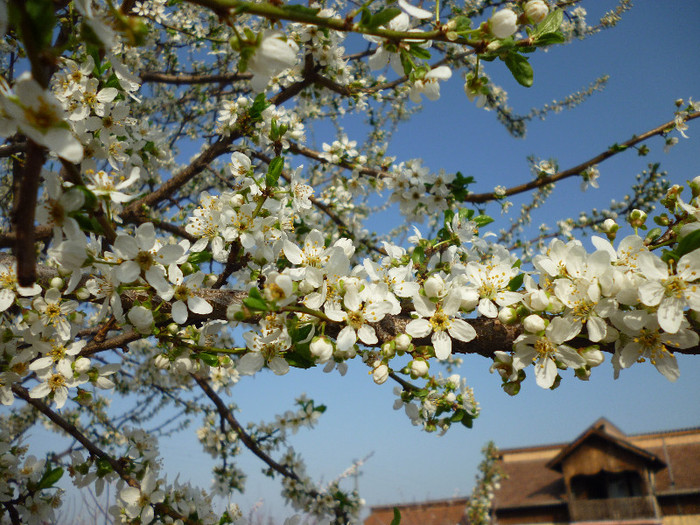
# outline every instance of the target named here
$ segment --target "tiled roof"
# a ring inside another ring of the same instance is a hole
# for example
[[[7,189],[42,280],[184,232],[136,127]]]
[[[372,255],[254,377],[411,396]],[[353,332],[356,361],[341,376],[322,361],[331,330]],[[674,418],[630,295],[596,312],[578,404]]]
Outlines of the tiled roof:
[[[401,525],[456,525],[462,522],[468,498],[455,498],[408,504],[389,505],[377,507],[372,507],[372,514],[365,520],[364,525],[389,525],[394,517],[393,507],[398,508],[401,514]]]
[[[611,441],[622,444],[627,443],[628,448],[658,459],[667,465],[655,473],[656,494],[700,492],[700,428],[626,436],[604,419],[599,420],[571,443],[559,444],[503,450],[501,465],[508,478],[501,483],[501,488],[496,494],[494,508],[508,508],[538,506],[565,502],[565,488],[562,475],[547,466],[556,463],[557,456],[566,451],[568,447],[590,434],[592,430],[609,432]]]

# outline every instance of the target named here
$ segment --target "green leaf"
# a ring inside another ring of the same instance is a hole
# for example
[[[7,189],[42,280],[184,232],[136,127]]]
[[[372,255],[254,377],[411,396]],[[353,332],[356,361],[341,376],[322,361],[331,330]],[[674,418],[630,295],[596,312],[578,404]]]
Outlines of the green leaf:
[[[396,506],[393,509],[393,518],[390,525],[399,525],[401,521],[401,515],[399,510]]]
[[[512,291],[516,291],[522,286],[524,279],[525,274],[524,273],[520,273],[514,277],[509,281],[508,288]]]
[[[293,343],[296,343],[303,340],[307,339],[310,334],[311,330],[313,329],[313,325],[309,324],[306,324],[299,327],[299,326],[289,329],[289,334],[291,338]]]
[[[430,52],[426,49],[417,44],[410,44],[410,51],[411,55],[416,57],[420,59],[427,60],[431,58]]]
[[[681,239],[676,248],[675,252],[679,258],[686,254],[691,252],[695,250],[700,247],[700,230],[695,230]]]
[[[368,26],[371,20],[372,14],[366,7],[363,7],[361,11],[361,16],[360,25],[364,26]]]
[[[424,262],[425,258],[425,254],[424,249],[422,246],[416,246],[413,251],[411,255],[411,260],[412,260],[414,264],[420,265]]]
[[[38,52],[51,46],[53,31],[56,21],[54,14],[54,6],[52,0],[26,0],[20,3],[24,5],[20,8],[13,2],[9,2],[7,6],[10,26],[15,28],[24,43],[26,48],[34,50]]]
[[[266,176],[266,187],[271,188],[278,186],[278,180],[283,169],[284,165],[284,161],[283,157],[276,157],[270,162]]]
[[[215,367],[219,366],[219,360],[217,355],[205,352],[200,352],[196,354],[199,359],[205,363],[210,366]]]
[[[533,70],[526,57],[516,53],[511,53],[506,56],[504,60],[508,68],[517,82],[525,87],[531,87],[533,83]]]
[[[401,48],[400,51],[400,59],[403,69],[405,76],[409,76],[414,66],[409,54],[405,49]]]
[[[541,46],[557,44],[566,42],[566,40],[562,34],[558,32],[554,32],[545,34],[544,34],[537,38],[535,42],[535,46]]]
[[[316,363],[314,358],[310,352],[308,343],[305,344],[293,346],[291,350],[287,351],[284,355],[284,359],[292,366],[298,368],[306,369],[314,367]]]
[[[75,219],[83,231],[91,232],[103,235],[104,233],[101,226],[97,220],[91,217],[89,217],[83,213],[76,211],[68,214],[70,217]]]
[[[281,6],[283,10],[292,13],[300,14],[304,15],[315,16],[322,9],[318,8],[310,8],[303,5],[297,4],[291,5],[285,5]]]
[[[454,31],[460,33],[458,32],[465,31],[471,29],[472,22],[470,18],[461,14],[454,19],[455,25]]]
[[[370,22],[364,26],[371,30],[380,26],[385,26],[392,20],[402,13],[401,9],[393,7],[395,8],[388,8],[380,11],[374,14],[369,21]]]
[[[546,18],[536,26],[532,36],[536,38],[543,35],[556,32],[560,27],[563,21],[563,11],[560,9],[556,9],[548,14]]]
[[[212,253],[208,251],[204,251],[200,252],[192,253],[188,256],[188,262],[195,264],[199,264],[211,261],[213,258]]]
[[[261,121],[262,117],[262,113],[270,104],[266,97],[264,93],[260,93],[260,94],[256,96],[252,105],[248,113],[249,117],[255,122]]]
[[[479,227],[483,227],[495,221],[492,217],[485,215],[478,215],[473,219],[476,224]]]
[[[650,230],[645,237],[647,239],[652,240],[660,236],[662,232],[661,228],[656,227]]]
[[[109,461],[105,459],[101,458],[102,459],[97,459],[96,463],[97,469],[96,474],[98,477],[102,477],[112,472],[113,468]]]
[[[257,311],[266,311],[269,309],[267,304],[261,295],[259,290],[254,287],[249,290],[249,296],[243,300],[243,304],[252,310]]]
[[[473,426],[473,420],[474,418],[466,412],[461,420],[461,424],[466,427],[471,429]]]
[[[72,187],[84,194],[84,203],[82,208],[86,210],[94,210],[97,208],[98,200],[96,195],[86,187],[82,185],[77,185]]]
[[[63,468],[58,467],[54,469],[47,468],[38,484],[38,488],[39,490],[48,488],[53,487],[56,482],[62,477],[63,473]]]

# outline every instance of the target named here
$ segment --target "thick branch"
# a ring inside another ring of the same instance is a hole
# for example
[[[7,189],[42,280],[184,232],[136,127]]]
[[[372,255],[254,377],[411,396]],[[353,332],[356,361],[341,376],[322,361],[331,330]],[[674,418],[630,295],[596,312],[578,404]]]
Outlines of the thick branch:
[[[198,74],[180,73],[176,74],[170,73],[151,71],[143,71],[140,75],[141,81],[146,82],[179,85],[204,84],[215,83],[231,83],[237,81],[252,79],[253,75],[249,73],[235,73],[213,74]]]
[[[21,178],[13,212],[13,221],[15,228],[15,254],[17,258],[17,276],[21,286],[30,286],[36,281],[36,259],[34,229],[34,222],[41,169],[45,161],[47,153],[45,148],[28,139],[24,169],[21,170]]]
[[[452,352],[458,354],[476,354],[491,358],[496,350],[510,351],[514,341],[522,332],[521,325],[505,325],[496,319],[481,317],[474,319],[465,319],[476,331],[477,337],[468,343],[453,339],[452,344]],[[213,311],[208,314],[188,313],[188,324],[195,324],[215,320],[228,320],[227,313],[229,306],[242,304],[248,294],[244,291],[204,288],[197,291],[196,295],[204,299],[212,305]],[[398,315],[388,315],[381,322],[373,324],[379,341],[374,345],[366,345],[379,348],[383,344],[392,340],[398,335],[404,333],[406,326],[412,319],[409,312],[403,312]],[[159,304],[159,311],[169,315],[172,303],[154,298],[145,292],[131,290],[122,293],[121,298],[125,311],[138,302],[153,301],[154,307]],[[83,350],[91,354],[121,346],[142,337],[134,332],[130,332],[101,342],[92,343]],[[49,281],[58,274],[57,270],[39,264],[38,268],[38,282],[46,288]],[[677,354],[700,355],[700,346],[683,349],[673,349]],[[331,336],[336,336],[344,325],[340,323],[328,325],[325,333]],[[10,266],[15,262],[13,257],[0,254],[0,263]],[[413,340],[414,345],[431,345],[430,337]],[[614,343],[599,345],[601,350],[610,353],[614,352]],[[586,340],[574,340],[567,343],[573,346],[587,346]],[[259,321],[259,316],[252,316],[242,323],[254,324]]]

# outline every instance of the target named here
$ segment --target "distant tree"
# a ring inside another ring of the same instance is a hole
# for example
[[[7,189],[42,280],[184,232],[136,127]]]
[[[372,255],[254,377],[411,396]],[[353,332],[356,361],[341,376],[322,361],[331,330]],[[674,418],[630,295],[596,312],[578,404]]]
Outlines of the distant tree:
[[[416,159],[396,159],[386,154],[393,127],[414,113],[416,101],[438,99],[441,84],[462,75],[466,97],[493,113],[514,137],[523,136],[527,120],[579,103],[605,82],[522,116],[507,106],[505,91],[490,81],[485,68],[506,67],[522,87],[534,84],[529,55],[613,27],[630,2],[624,1],[591,27],[578,1],[458,2],[308,2],[207,0],[0,0],[0,160],[0,226],[0,401],[9,408],[0,417],[0,523],[52,522],[63,499],[55,484],[67,473],[76,487],[114,488],[110,514],[117,523],[226,523],[244,521],[235,502],[222,512],[213,497],[243,491],[245,478],[235,459],[248,448],[282,484],[283,495],[300,512],[340,524],[356,520],[361,499],[335,482],[325,486],[313,482],[285,439],[301,426],[311,427],[326,408],[307,397],[270,423],[242,426],[230,396],[241,376],[319,366],[344,374],[350,359],[365,362],[375,382],[395,381],[408,417],[427,431],[446,431],[453,423],[470,427],[480,411],[469,386],[453,369],[462,354],[479,354],[492,361],[507,393],[516,394],[530,369],[540,387],[555,388],[567,368],[584,380],[609,352],[616,372],[646,359],[672,381],[680,373],[673,352],[698,353],[697,313],[700,309],[700,179],[690,182],[690,195],[665,182],[656,164],[642,174],[627,200],[524,243],[521,231],[534,207],[542,205],[555,183],[572,176],[595,186],[599,164],[630,149],[646,155],[648,138],[661,135],[670,147],[699,113],[697,103],[679,100],[671,120],[596,154],[577,166],[561,169],[552,161],[533,161],[531,181],[482,193],[471,192],[472,176],[432,171]],[[194,416],[203,422],[196,435],[217,464],[213,491],[164,478],[156,438],[185,428]],[[484,236],[488,206],[508,208],[508,197],[528,192],[533,196],[511,229],[495,237]],[[33,457],[21,438],[40,422],[70,440],[44,459]],[[383,191],[406,223],[386,236],[365,229]],[[316,151],[305,142],[306,133],[318,122],[335,124],[337,131]],[[361,144],[343,128],[344,115],[365,115],[369,131]],[[571,234],[586,228],[601,232],[591,254]],[[638,236],[655,201],[665,208],[645,237]],[[636,232],[613,245],[617,229],[626,219]],[[484,466],[484,487],[493,487],[496,473]],[[488,500],[489,488],[474,501]]]
[[[492,516],[491,514],[495,492],[500,488],[500,481],[504,478],[504,474],[498,462],[499,458],[499,451],[492,441],[486,444],[482,450],[483,459],[479,465],[474,487],[468,502],[466,512],[469,525],[489,525],[492,521]]]

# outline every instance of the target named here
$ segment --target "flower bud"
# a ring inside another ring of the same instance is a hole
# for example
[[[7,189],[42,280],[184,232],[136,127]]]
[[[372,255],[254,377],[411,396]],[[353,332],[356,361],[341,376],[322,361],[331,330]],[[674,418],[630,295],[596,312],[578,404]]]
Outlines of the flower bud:
[[[500,322],[507,325],[512,324],[517,321],[517,315],[514,309],[510,307],[506,307],[501,309],[498,315],[498,318]]]
[[[635,228],[639,228],[643,227],[647,218],[647,214],[641,210],[635,209],[628,215],[628,221],[631,226]]]
[[[373,379],[375,383],[379,384],[383,384],[388,379],[389,375],[389,370],[386,364],[381,364],[375,368],[372,373]]]
[[[549,11],[549,8],[546,3],[542,0],[529,0],[524,7],[524,12],[531,24],[537,24],[541,22],[547,15]]]
[[[691,189],[693,198],[694,197],[698,197],[699,194],[700,196],[700,176],[696,176],[692,181],[689,181],[689,186]]]
[[[241,206],[245,203],[245,199],[243,195],[239,194],[236,194],[231,197],[230,201],[230,205],[233,207],[237,207]]]
[[[588,366],[593,367],[598,366],[603,363],[604,359],[603,353],[598,349],[594,347],[589,348],[585,349],[581,352],[582,357],[585,359]]]
[[[406,334],[400,334],[394,339],[396,350],[404,352],[408,350],[411,344],[411,337]]]
[[[332,357],[333,353],[333,345],[327,337],[315,337],[310,344],[309,349],[311,354],[315,356],[320,363],[324,363]]]
[[[473,289],[461,289],[460,292],[461,298],[460,309],[466,312],[471,312],[478,306],[480,299],[479,295],[477,291]]]
[[[507,38],[516,32],[517,28],[517,16],[511,9],[502,9],[494,14],[489,21],[489,27],[490,31],[496,38],[501,39]]]
[[[383,343],[381,352],[383,357],[390,359],[396,355],[396,343],[395,345],[393,341],[391,341],[387,343]]]
[[[454,392],[449,392],[449,393],[445,395],[445,401],[449,403],[454,403],[456,400],[456,396]]]
[[[546,327],[545,321],[540,316],[532,314],[534,315],[530,315],[523,320],[523,327],[527,332],[534,333],[538,333],[544,331]]]
[[[51,288],[55,288],[60,290],[64,285],[64,280],[59,277],[55,277],[50,280],[50,284],[49,282]]]
[[[75,373],[80,374],[86,373],[90,368],[91,364],[90,359],[83,357],[79,357],[74,361],[73,365]]]
[[[82,287],[77,290],[76,289],[75,295],[78,300],[84,301],[90,298],[90,292],[84,287]]]
[[[411,372],[410,373],[411,377],[414,379],[425,376],[428,372],[429,366],[427,362],[424,359],[419,358],[412,360],[409,364]]]
[[[155,366],[159,369],[164,370],[169,368],[170,366],[170,360],[167,355],[161,354],[160,354],[155,357],[154,362]]]
[[[444,293],[445,286],[443,280],[438,276],[434,275],[425,280],[424,287],[425,293],[428,298],[437,298],[441,297]]]
[[[529,295],[529,305],[533,310],[538,311],[543,311],[547,309],[550,304],[550,300],[545,291],[540,289],[533,292]]]
[[[607,233],[618,230],[620,226],[616,223],[614,219],[609,218],[604,221],[602,225],[602,230],[606,233]]]

